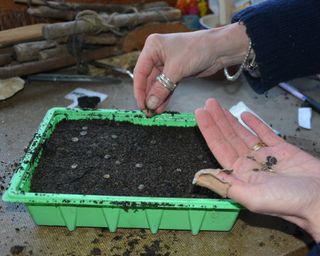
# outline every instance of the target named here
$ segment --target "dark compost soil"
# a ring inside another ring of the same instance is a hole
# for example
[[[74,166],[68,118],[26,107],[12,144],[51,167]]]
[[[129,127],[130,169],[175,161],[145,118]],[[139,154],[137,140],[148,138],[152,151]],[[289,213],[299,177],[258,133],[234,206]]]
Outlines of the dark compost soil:
[[[130,196],[175,197],[211,197],[218,198],[216,194],[204,188],[192,185],[193,176],[199,170],[205,168],[215,168],[220,167],[208,148],[202,135],[197,127],[188,127],[144,126],[123,122],[95,120],[84,120],[82,121],[62,121],[56,128],[50,139],[43,147],[43,154],[33,176],[31,187],[31,192],[39,192],[73,194],[115,195]]]

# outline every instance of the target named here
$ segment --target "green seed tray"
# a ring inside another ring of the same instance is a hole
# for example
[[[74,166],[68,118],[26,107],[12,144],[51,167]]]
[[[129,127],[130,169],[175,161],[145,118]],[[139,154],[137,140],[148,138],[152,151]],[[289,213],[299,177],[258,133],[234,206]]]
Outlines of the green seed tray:
[[[42,146],[54,131],[57,124],[63,120],[91,120],[95,119],[104,120],[126,121],[134,124],[185,127],[197,126],[194,114],[188,113],[175,114],[167,113],[148,118],[140,111],[115,110],[85,110],[61,108],[54,108],[49,110],[40,125],[25,155],[17,169],[3,197],[4,201],[21,203],[25,204],[36,225],[65,226],[71,231],[78,227],[106,227],[113,233],[119,228],[148,228],[154,234],[160,229],[189,230],[195,235],[201,230],[212,231],[229,231],[235,222],[241,207],[231,200],[225,199],[167,198],[153,197],[111,196],[71,194],[37,193],[30,192],[30,186],[33,173],[41,156]]]

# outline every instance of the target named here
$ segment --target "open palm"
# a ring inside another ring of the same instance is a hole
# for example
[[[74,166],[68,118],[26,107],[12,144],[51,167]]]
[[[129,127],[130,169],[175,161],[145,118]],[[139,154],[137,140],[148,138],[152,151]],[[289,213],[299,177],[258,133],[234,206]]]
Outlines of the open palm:
[[[313,220],[320,219],[320,204],[318,197],[320,190],[320,160],[306,153],[300,149],[288,143],[276,134],[262,122],[252,114],[247,112],[242,115],[242,120],[257,134],[255,135],[245,128],[227,111],[222,108],[216,100],[211,99],[206,102],[205,108],[196,110],[196,116],[199,127],[209,147],[222,167],[230,172],[214,172],[217,178],[231,185],[228,191],[228,196],[251,210],[256,212],[278,216],[294,223],[314,234],[320,231],[314,231]],[[260,142],[266,145],[255,152],[252,148]]]

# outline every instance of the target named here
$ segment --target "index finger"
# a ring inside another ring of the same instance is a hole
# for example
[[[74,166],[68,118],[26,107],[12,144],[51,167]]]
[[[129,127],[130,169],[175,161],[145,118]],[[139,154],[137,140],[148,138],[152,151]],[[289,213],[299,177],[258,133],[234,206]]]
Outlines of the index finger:
[[[146,96],[147,84],[148,77],[151,73],[154,66],[154,62],[152,58],[151,58],[149,54],[148,49],[144,49],[141,54],[134,69],[134,77],[133,75],[134,82],[134,95],[137,101],[138,106],[141,110],[145,108],[145,100]]]
[[[218,126],[212,117],[209,112],[203,109],[196,109],[195,113],[198,125],[205,139],[208,146],[215,157],[220,164],[226,169],[232,169],[233,164],[235,163],[239,156],[233,146],[224,137]]]

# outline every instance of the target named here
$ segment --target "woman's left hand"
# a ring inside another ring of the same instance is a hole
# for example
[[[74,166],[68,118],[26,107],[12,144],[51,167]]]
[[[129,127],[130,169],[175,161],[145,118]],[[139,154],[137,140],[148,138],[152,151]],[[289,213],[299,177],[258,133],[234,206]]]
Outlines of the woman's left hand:
[[[206,103],[205,108],[196,110],[196,118],[200,129],[210,149],[222,167],[232,171],[230,175],[225,172],[215,172],[215,177],[222,181],[230,184],[227,196],[243,205],[252,211],[281,217],[300,226],[311,234],[317,242],[320,242],[320,202],[319,198],[320,192],[320,160],[290,144],[277,135],[259,119],[250,113],[246,112],[241,116],[243,121],[258,135],[253,134],[243,126],[226,110],[222,109],[218,102],[210,98]],[[255,145],[261,145],[262,142],[265,146],[254,151]]]

